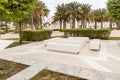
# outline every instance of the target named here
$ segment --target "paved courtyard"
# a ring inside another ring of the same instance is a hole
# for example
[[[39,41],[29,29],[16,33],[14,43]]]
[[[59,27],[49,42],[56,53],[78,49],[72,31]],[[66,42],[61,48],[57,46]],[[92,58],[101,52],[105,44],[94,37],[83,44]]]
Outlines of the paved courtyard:
[[[120,37],[120,30],[113,30],[110,35],[110,37]]]
[[[15,41],[9,40],[0,40],[0,53],[2,51],[12,43]]]
[[[120,41],[101,40],[100,44],[101,46],[100,51],[91,51],[89,48],[89,43],[86,43],[86,44],[80,52],[79,54],[73,54],[63,53],[57,52],[47,51],[44,45],[45,42],[44,41],[40,42],[34,42],[30,44],[20,46],[12,48],[7,49],[0,52],[0,58],[25,64],[32,66],[37,66],[37,74],[39,70],[40,71],[41,68],[47,68],[47,69],[72,75],[88,79],[93,80],[120,80],[120,45]],[[26,75],[22,73],[21,72],[21,76],[25,78],[25,77],[29,75],[24,76]],[[17,80],[13,78],[9,79],[7,80]],[[20,79],[23,80],[25,79]]]

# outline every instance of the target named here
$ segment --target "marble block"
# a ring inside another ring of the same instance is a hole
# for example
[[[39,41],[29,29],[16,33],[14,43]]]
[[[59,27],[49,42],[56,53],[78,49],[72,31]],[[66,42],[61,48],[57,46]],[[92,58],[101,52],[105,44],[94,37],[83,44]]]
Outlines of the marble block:
[[[93,50],[99,51],[100,49],[100,39],[93,39],[90,43],[90,49]]]
[[[50,42],[52,43],[48,43],[47,46],[47,50],[54,51],[63,52],[70,53],[77,54],[81,51],[80,50],[81,45],[77,44],[72,44],[62,43],[54,42]]]

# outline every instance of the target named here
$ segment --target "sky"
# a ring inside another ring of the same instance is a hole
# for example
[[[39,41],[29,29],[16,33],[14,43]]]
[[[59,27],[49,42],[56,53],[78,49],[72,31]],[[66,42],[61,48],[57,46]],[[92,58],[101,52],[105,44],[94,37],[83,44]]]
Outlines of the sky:
[[[45,4],[46,2],[46,5],[51,12],[50,13],[49,17],[53,16],[55,12],[56,8],[57,5],[63,3],[69,3],[73,1],[76,1],[82,3],[88,3],[93,6],[90,8],[95,9],[102,8],[106,8],[106,6],[107,0],[40,0],[43,1]]]

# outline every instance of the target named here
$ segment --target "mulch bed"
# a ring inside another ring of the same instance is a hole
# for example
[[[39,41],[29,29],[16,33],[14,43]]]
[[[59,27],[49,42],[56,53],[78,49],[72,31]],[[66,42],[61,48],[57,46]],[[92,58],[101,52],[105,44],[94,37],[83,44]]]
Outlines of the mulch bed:
[[[88,80],[86,79],[80,78],[68,75],[56,72],[51,71],[49,70],[44,70],[46,69],[43,70],[36,75],[36,76],[29,80]]]
[[[5,80],[10,77],[23,70],[28,67],[29,67],[29,66],[17,63],[5,60],[0,59],[0,80]]]

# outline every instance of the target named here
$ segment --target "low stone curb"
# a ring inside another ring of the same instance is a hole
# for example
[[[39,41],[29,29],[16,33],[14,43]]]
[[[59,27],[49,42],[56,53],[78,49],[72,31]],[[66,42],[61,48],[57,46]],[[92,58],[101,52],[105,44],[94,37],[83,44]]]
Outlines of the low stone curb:
[[[26,69],[22,71],[11,77],[6,80],[29,80],[37,74],[42,70],[43,70],[43,67],[39,67],[35,65],[34,65],[30,67],[29,67]]]

